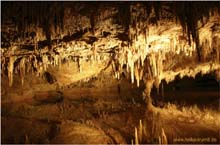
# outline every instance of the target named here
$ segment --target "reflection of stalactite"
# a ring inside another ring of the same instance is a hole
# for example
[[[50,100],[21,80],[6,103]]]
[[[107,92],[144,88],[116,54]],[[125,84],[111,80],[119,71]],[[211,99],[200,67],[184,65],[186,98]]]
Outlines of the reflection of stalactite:
[[[37,76],[39,77],[43,74],[44,70],[43,67],[43,63],[41,62],[38,63]]]
[[[31,60],[32,62],[34,72],[36,70],[37,72],[38,68],[38,61],[35,55],[33,55]]]
[[[42,57],[43,65],[44,70],[46,71],[48,63],[48,59],[47,55],[43,55]]]
[[[25,64],[26,58],[24,57],[20,60],[19,65],[19,69],[21,80],[22,87],[24,84],[25,70],[26,69]]]
[[[13,75],[14,67],[14,63],[16,59],[14,56],[10,56],[12,57],[9,57],[8,69],[8,73],[9,85],[11,87],[13,83]]]
[[[154,80],[152,79],[149,79],[145,80],[145,89],[143,93],[143,99],[144,97],[147,104],[148,109],[151,109],[152,105],[152,101],[150,96],[152,87],[153,87],[153,84]]]
[[[6,63],[6,58],[5,57],[1,57],[1,75],[4,75]]]
[[[27,59],[26,57],[27,65],[28,63],[27,68],[27,73],[33,73],[32,59],[33,58],[31,54]]]

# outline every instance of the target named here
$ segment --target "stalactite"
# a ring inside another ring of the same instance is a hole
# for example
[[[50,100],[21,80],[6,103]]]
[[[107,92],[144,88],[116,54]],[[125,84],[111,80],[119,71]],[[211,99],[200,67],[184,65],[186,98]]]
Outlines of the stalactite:
[[[142,49],[141,52],[141,59],[140,57],[141,63],[141,67],[145,66],[144,65],[144,61],[146,57],[146,52],[144,50],[146,49]]]
[[[161,81],[161,77],[163,74],[163,60],[165,60],[165,56],[164,56],[163,52],[160,51],[157,57],[157,68],[158,72],[157,73],[157,77],[159,85],[160,85]],[[159,89],[159,86],[158,87]]]
[[[157,94],[159,94],[159,93],[160,79],[158,75],[156,78],[155,76],[154,82],[154,86],[155,86],[157,90]]]
[[[58,66],[59,64],[59,55],[56,54],[52,57],[54,57],[54,63],[53,61],[54,66]]]
[[[139,87],[140,76],[139,75],[139,70],[137,64],[134,66],[134,70],[135,78],[137,83],[137,87]]]
[[[112,68],[115,78],[117,78],[116,73],[116,68],[114,60],[111,64]]]
[[[156,76],[157,76],[157,69],[156,62],[156,58],[154,53],[153,52],[150,58],[151,66],[153,73],[153,77]]]
[[[131,77],[131,82],[134,83],[134,62],[133,58],[132,53],[129,49],[127,52],[127,65],[130,69]]]
[[[132,85],[134,82],[134,62],[131,62],[130,65],[131,79]]]
[[[120,55],[116,57],[114,69],[115,76],[119,79],[123,64],[126,64],[127,71],[130,75],[131,82],[137,81],[137,86],[140,86],[139,82],[143,77],[143,73],[147,73],[142,69],[147,68],[147,72],[151,79],[157,79],[159,84],[163,75],[163,69],[167,68],[163,65],[163,61],[167,62],[171,62],[172,57],[165,57],[165,53],[173,54],[181,56],[192,56],[197,48],[198,55],[204,56],[205,61],[211,52],[212,56],[217,55],[212,59],[216,58],[215,62],[219,62],[219,44],[217,40],[218,45],[214,46],[214,37],[219,34],[213,34],[209,36],[204,34],[204,38],[197,37],[204,33],[197,26],[198,21],[202,16],[207,17],[207,23],[209,16],[211,19],[210,7],[205,8],[205,5],[189,3],[180,3],[182,4],[175,3],[172,5],[168,5],[168,9],[174,10],[174,12],[170,11],[172,16],[176,16],[178,20],[176,25],[168,20],[161,18],[160,16],[163,12],[160,4],[151,3],[146,5],[141,3],[131,3],[124,5],[124,3],[115,7],[118,11],[116,15],[110,16],[112,12],[107,9],[102,11],[104,13],[99,14],[100,11],[95,8],[91,10],[91,14],[89,14],[88,19],[89,19],[92,31],[95,31],[98,35],[100,31],[104,35],[109,22],[105,20],[112,19],[117,21],[110,26],[113,31],[120,29],[120,33],[128,35],[127,39],[122,41],[126,43],[125,46],[119,46],[119,53],[116,47],[110,47],[104,44],[104,48],[100,48],[100,44],[107,41],[99,42],[102,38],[98,37],[94,33],[91,35],[97,37],[98,42],[96,41],[90,45],[84,45],[81,40],[88,39],[87,34],[82,36],[79,42],[77,39],[71,46],[67,41],[68,47],[52,47],[62,52],[62,51],[71,56],[73,55],[81,57],[81,49],[85,47],[90,49],[91,62],[102,60],[103,57],[100,51],[110,49]],[[36,6],[36,10],[33,9],[35,5],[30,4],[28,9],[24,9],[27,5],[19,5],[21,8],[21,12],[24,11],[29,14],[27,14],[15,15],[15,20],[21,29],[30,27],[32,23],[36,23],[39,26],[43,26],[48,39],[52,39],[51,33],[57,33],[57,31],[53,32],[54,28],[59,30],[60,24],[61,25],[64,13],[64,8],[63,4],[60,9],[57,3],[55,4],[46,3],[46,5],[41,3]],[[37,52],[35,52],[34,67],[39,72],[43,64],[43,70],[45,71],[50,63],[56,66],[61,66],[63,57],[60,52],[52,55],[52,59],[48,63],[48,55],[40,54],[41,59],[36,59]],[[153,27],[157,24],[160,25],[160,19],[165,22],[170,22],[164,26],[169,28],[170,30],[169,23],[175,28],[179,29],[179,20],[184,32],[179,38],[179,30],[175,30],[174,34],[166,36],[169,42],[164,42],[163,37],[165,35],[163,31],[163,27]],[[79,15],[74,18],[77,23],[75,30],[69,30],[71,35],[76,30],[80,31],[85,28],[81,26],[85,23],[84,18],[87,14]],[[150,33],[155,32],[157,36],[156,40],[151,41],[151,37],[155,37]],[[38,50],[37,45],[40,38],[35,41],[35,50]],[[27,22],[25,17],[32,19],[35,22]],[[105,26],[104,27],[100,26],[100,30],[96,27],[99,23]],[[81,66],[80,61],[84,59],[79,59],[78,62],[79,71]],[[206,30],[211,34],[209,30],[203,21]],[[145,62],[147,54],[148,55],[147,59],[151,63]],[[111,34],[111,41],[113,37],[116,34]],[[13,16],[13,12],[6,12]],[[202,49],[197,47],[203,44]],[[72,61],[67,56],[68,62]],[[27,72],[31,69],[27,66]],[[163,54],[157,51],[162,50]],[[90,57],[88,56],[83,56],[83,58]],[[191,9],[197,7],[198,5],[198,9]],[[57,10],[53,8],[57,6]],[[191,43],[187,44],[187,40]],[[121,52],[120,51],[121,49],[125,49]],[[204,10],[203,13],[200,8]],[[121,39],[119,38],[120,43],[121,44]],[[40,63],[40,62],[42,58],[42,64]],[[171,70],[175,64],[170,68]],[[19,15],[20,15],[21,19],[19,19]],[[161,48],[157,48],[158,45]],[[203,54],[201,50],[205,52]]]
[[[77,61],[78,67],[80,74],[82,71],[82,65],[81,62],[82,64],[81,60],[82,62],[81,58],[78,58]]]

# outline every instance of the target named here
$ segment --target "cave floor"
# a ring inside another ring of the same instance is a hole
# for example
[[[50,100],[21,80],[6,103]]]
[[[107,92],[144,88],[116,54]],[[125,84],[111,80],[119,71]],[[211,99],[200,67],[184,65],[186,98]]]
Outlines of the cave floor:
[[[134,128],[138,127],[140,119],[144,122],[150,118],[150,114],[146,109],[146,105],[139,99],[132,98],[128,98],[121,96],[116,96],[111,95],[100,97],[84,97],[82,91],[70,88],[63,94],[63,98],[59,97],[59,92],[46,92],[39,94],[39,96],[15,102],[6,102],[2,101],[1,107],[2,139],[2,143],[80,143],[87,144],[91,143],[96,144],[100,143],[104,144],[109,143],[131,143],[132,138],[134,141]],[[150,123],[146,121],[146,125],[149,127],[152,122],[157,124],[161,124],[166,134],[169,143],[220,143],[220,115],[218,111],[211,111],[207,109],[206,112],[200,111],[196,106],[189,108],[183,106],[180,110],[176,105],[170,104],[166,104],[164,108],[154,108],[153,113],[160,114],[160,118],[151,118]]]

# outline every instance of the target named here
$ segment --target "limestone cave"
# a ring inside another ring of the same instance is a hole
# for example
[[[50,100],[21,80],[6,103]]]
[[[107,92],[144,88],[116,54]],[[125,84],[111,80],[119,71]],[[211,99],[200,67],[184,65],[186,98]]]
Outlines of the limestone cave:
[[[147,144],[220,144],[220,2],[188,1],[184,2],[166,1],[107,1],[65,1],[1,1],[1,143],[6,144]]]

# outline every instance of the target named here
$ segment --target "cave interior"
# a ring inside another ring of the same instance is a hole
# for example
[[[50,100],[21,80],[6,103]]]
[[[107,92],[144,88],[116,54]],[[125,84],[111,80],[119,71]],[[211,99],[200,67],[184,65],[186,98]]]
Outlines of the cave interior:
[[[195,143],[200,144],[207,143],[220,144],[220,2],[177,2],[173,1],[163,2],[139,2],[131,1],[99,2],[95,1],[85,2],[74,1],[64,2],[53,1],[48,2],[40,1],[25,2],[5,1],[1,3],[1,142],[5,144],[11,143],[24,144],[57,144],[156,144]]]

